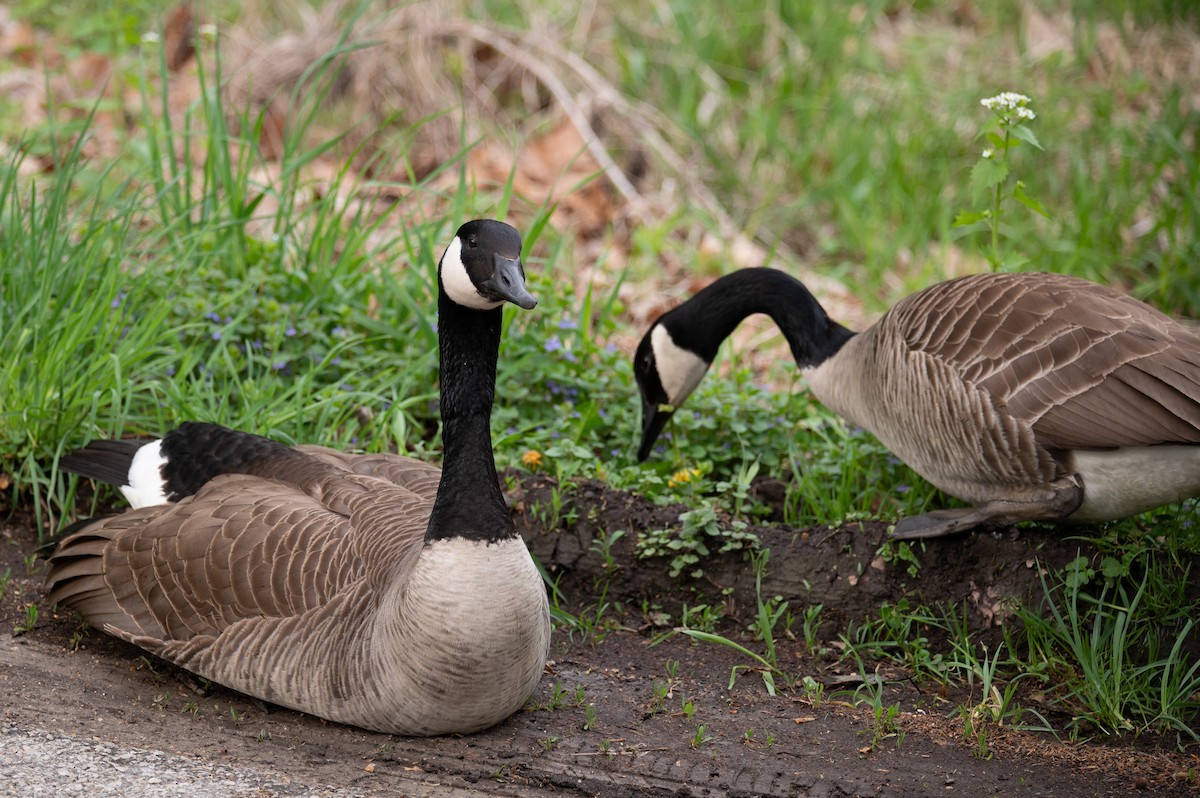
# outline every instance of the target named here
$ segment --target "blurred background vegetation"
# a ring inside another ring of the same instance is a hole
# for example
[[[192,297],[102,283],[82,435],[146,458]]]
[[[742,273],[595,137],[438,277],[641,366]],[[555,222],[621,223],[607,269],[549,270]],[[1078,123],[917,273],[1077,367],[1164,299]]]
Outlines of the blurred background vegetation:
[[[805,280],[837,319],[861,328],[902,295],[941,279],[988,268],[981,225],[954,227],[956,214],[982,206],[969,183],[992,119],[979,100],[1007,89],[1032,96],[1041,146],[1014,150],[1011,169],[1048,212],[1006,214],[1001,238],[1030,268],[1067,272],[1119,286],[1177,315],[1200,316],[1200,167],[1200,12],[1188,2],[935,2],[774,0],[756,8],[682,2],[558,4],[539,0],[411,3],[331,2],[171,3],[148,0],[107,4],[21,0],[0,7],[0,139],[5,169],[3,241],[3,334],[29,356],[1,368],[0,465],[16,486],[58,487],[47,470],[58,453],[96,434],[147,433],[192,415],[298,440],[437,453],[431,293],[434,263],[455,223],[470,215],[504,216],[526,231],[531,272],[544,300],[538,313],[512,320],[495,427],[500,463],[517,465],[526,450],[560,452],[539,466],[680,498],[713,489],[706,483],[670,479],[682,467],[727,485],[750,472],[808,474],[794,521],[911,511],[937,498],[858,431],[843,429],[804,395],[781,339],[764,319],[745,324],[651,466],[631,464],[638,409],[626,358],[649,321],[720,273],[755,264],[783,268]],[[817,511],[835,477],[848,498]]]

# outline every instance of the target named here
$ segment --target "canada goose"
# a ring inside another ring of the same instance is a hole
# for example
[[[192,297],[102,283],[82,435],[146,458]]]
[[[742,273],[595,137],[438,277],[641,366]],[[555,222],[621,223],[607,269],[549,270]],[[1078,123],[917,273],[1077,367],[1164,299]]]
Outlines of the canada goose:
[[[935,486],[976,506],[940,510],[900,520],[893,533],[896,538],[932,537],[966,529],[1040,519],[1091,522],[1121,518],[1200,494],[1200,337],[1156,309],[1107,287],[1067,276],[1038,273],[980,274],[940,283],[904,299],[860,335],[834,322],[802,283],[775,269],[746,269],[724,276],[654,322],[636,350],[634,369],[643,400],[643,430],[638,459],[645,460],[664,425],[704,376],[720,344],[746,315],[768,313],[782,330],[813,394],[835,413],[875,434],[892,452]]]
[[[541,678],[549,648],[550,626],[545,585],[507,511],[495,469],[489,431],[504,300],[528,309],[537,303],[525,288],[518,231],[505,224],[486,220],[464,223],[439,261],[438,302],[444,456],[443,469],[395,455],[351,455],[313,446],[290,447],[264,438],[204,423],[185,423],[154,442],[100,441],[62,459],[62,469],[121,485],[135,509],[90,523],[63,541],[50,559],[48,599],[79,612],[90,623],[208,679],[274,703],[361,728],[404,735],[467,733],[490,727],[520,708]]]

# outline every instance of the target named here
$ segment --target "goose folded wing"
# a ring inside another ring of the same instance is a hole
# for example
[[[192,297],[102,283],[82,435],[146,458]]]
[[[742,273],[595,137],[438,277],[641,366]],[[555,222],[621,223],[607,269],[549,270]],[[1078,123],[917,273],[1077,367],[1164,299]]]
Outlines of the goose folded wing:
[[[359,475],[377,477],[422,496],[434,496],[441,477],[441,469],[424,461],[392,454],[348,454],[324,447],[307,445],[296,448],[333,466]]]
[[[285,484],[248,475],[222,475],[179,504],[139,509],[97,522],[66,541],[52,559],[50,600],[76,608],[95,625],[108,625],[130,637],[179,640],[201,635],[215,635],[239,621],[256,618],[297,616],[330,602],[335,596],[364,582],[381,582],[416,556],[423,531],[419,521],[428,515],[430,500],[380,480],[351,475],[328,478],[305,493]]]
[[[1200,441],[1200,339],[1168,317],[1126,295],[1092,286],[1087,290],[1054,286],[1023,299],[1019,307],[1008,313],[996,336],[979,335],[980,344],[964,373],[1001,402],[1012,416],[1029,422],[1043,447],[1054,449],[1098,449]]]
[[[1149,305],[1114,290],[1061,275],[1028,273],[1005,280],[970,277],[944,283],[900,302],[884,322],[895,325],[909,351],[938,359],[987,396],[1000,412],[1031,426],[1042,446],[1049,449],[1088,449],[1200,442],[1200,338]]]

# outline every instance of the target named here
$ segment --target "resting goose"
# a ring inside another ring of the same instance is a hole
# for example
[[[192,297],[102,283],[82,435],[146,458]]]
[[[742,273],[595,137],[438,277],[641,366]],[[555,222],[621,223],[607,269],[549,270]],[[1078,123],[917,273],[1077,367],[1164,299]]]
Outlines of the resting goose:
[[[495,471],[489,431],[504,300],[528,309],[537,303],[525,288],[518,231],[498,221],[464,223],[440,260],[438,301],[444,467],[392,455],[350,455],[315,446],[289,447],[271,440],[209,424],[185,423],[154,442],[98,441],[62,460],[63,469],[120,485],[135,508],[94,522],[62,541],[50,561],[48,600],[77,610],[89,623],[208,679],[264,700],[339,722],[385,733],[420,735],[474,732],[498,723],[522,706],[543,673],[551,635],[547,599],[541,577],[508,514]]]
[[[875,434],[883,444],[929,482],[974,507],[940,510],[900,520],[893,533],[896,538],[932,537],[978,526],[1004,525],[1024,520],[1104,521],[1126,517],[1200,493],[1200,337],[1156,309],[1105,286],[1062,275],[1038,273],[980,274],[943,282],[905,298],[860,335],[832,321],[804,285],[780,270],[745,269],[724,276],[654,322],[637,348],[633,367],[643,400],[643,430],[638,458],[644,462],[668,419],[700,382],[723,340],[751,313],[768,313],[781,328],[813,394],[835,413]]]

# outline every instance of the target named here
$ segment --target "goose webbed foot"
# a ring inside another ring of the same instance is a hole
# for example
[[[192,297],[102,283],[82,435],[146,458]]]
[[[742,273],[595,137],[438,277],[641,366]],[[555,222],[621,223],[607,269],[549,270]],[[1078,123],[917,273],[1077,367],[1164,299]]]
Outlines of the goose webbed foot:
[[[1045,499],[1022,500],[1000,499],[972,507],[936,510],[916,516],[903,518],[895,525],[890,537],[899,540],[938,537],[983,527],[991,528],[1010,525],[1023,521],[1064,519],[1077,509],[1083,501],[1083,488],[1074,480],[1064,480],[1056,483]]]
[[[891,539],[904,540],[939,537],[959,532],[968,531],[982,524],[986,517],[980,513],[978,508],[958,508],[931,511],[920,515],[902,518],[896,523],[890,535]]]

